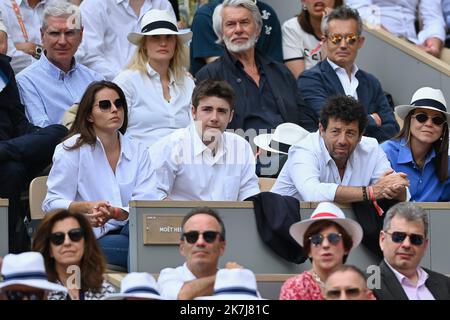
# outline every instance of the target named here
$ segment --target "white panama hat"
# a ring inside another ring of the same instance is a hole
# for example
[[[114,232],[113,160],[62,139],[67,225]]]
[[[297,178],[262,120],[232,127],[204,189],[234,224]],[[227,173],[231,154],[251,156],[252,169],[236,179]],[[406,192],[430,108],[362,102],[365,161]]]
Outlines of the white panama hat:
[[[310,133],[299,125],[292,123],[287,123],[283,123],[277,126],[273,134],[261,134],[255,137],[253,141],[254,141],[255,145],[264,150],[277,153],[288,154],[288,150],[291,145],[296,145]]]
[[[160,295],[158,286],[154,278],[151,274],[144,272],[133,272],[128,274],[122,279],[121,284],[121,288],[120,293],[115,294],[111,294],[104,298],[104,300],[121,300],[127,298],[140,298],[145,299],[164,300]]]

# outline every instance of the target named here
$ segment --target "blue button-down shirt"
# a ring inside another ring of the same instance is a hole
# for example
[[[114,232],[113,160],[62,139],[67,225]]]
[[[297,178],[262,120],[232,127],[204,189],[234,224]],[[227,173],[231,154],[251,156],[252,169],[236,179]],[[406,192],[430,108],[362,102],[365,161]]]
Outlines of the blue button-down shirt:
[[[105,79],[101,75],[82,65],[74,62],[72,68],[67,73],[61,70],[50,62],[43,53],[39,60],[28,67],[18,74],[16,78],[22,102],[25,105],[27,118],[35,125],[43,127],[53,124],[60,123],[64,113],[70,106],[79,101],[88,85],[93,81]]]
[[[403,138],[399,140],[391,140],[384,142],[381,146],[385,152],[390,162],[393,169],[398,172],[403,172],[407,174],[410,184],[411,201],[425,202],[448,201],[450,200],[450,178],[441,183],[437,175],[434,159],[437,156],[433,148],[427,155],[423,169],[420,169],[416,164],[412,155],[411,150]]]

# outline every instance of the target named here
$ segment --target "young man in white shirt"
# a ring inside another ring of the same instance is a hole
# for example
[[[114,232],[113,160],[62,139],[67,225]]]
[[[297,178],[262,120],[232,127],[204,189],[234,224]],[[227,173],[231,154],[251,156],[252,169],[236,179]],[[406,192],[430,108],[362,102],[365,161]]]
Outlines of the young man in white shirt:
[[[230,85],[224,81],[204,80],[194,90],[192,100],[192,111],[194,122],[186,128],[177,130],[167,137],[160,140],[149,148],[156,174],[157,186],[157,198],[161,199],[182,200],[241,201],[260,192],[258,185],[258,179],[255,173],[255,160],[250,144],[244,139],[234,133],[224,132],[228,124],[232,120],[234,109],[234,92]]]
[[[292,146],[289,151],[288,159],[272,189],[272,192],[295,197],[301,201],[312,201],[316,202],[329,201],[344,203],[387,198],[405,201],[409,184],[405,173],[396,173],[391,169],[389,161],[375,139],[362,136],[367,123],[367,115],[362,105],[352,97],[344,96],[337,96],[329,99],[323,109],[320,118],[319,130],[305,138],[299,146]]]

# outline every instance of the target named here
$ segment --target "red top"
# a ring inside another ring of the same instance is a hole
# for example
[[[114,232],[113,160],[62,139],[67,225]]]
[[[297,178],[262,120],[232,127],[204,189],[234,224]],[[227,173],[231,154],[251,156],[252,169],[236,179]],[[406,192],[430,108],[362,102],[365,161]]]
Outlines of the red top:
[[[315,281],[311,274],[307,271],[306,271],[296,276],[288,279],[287,279],[283,285],[280,292],[279,300],[324,300],[319,284]]]

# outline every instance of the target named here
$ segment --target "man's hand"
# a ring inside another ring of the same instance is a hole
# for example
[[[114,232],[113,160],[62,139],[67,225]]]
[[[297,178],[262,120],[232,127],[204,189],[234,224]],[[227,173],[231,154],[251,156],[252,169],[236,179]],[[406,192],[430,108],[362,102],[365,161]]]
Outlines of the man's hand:
[[[238,269],[243,269],[243,266],[242,266],[235,262],[228,262],[226,263],[224,268],[227,269],[235,269],[240,268]]]
[[[409,181],[406,174],[401,172],[397,173],[391,169],[386,171],[373,186],[374,195],[376,199],[380,199],[385,198],[390,199],[399,197],[405,189],[407,187],[409,187]]]
[[[17,50],[23,51],[24,52],[29,55],[34,56],[36,51],[36,44],[32,42],[15,42],[14,44]]]
[[[437,38],[433,37],[432,38],[428,38],[424,43],[423,45],[417,45],[417,47],[434,56],[437,58],[440,58],[440,55],[443,44],[441,40]]]
[[[379,117],[378,113],[373,113],[369,115],[374,119],[374,120],[376,124],[377,127],[380,127],[382,125],[382,121],[380,115]]]

